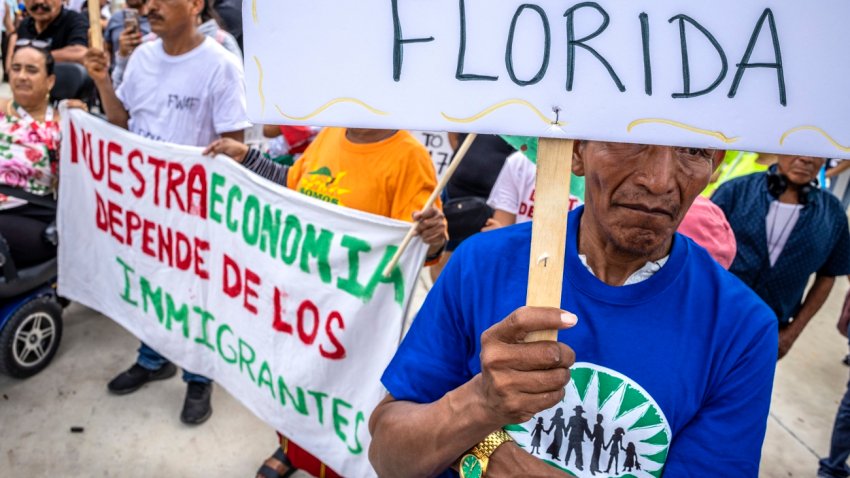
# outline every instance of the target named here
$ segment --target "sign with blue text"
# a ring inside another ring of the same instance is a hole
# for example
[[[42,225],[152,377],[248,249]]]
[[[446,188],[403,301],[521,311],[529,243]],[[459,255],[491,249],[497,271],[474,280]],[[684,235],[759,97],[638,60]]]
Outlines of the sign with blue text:
[[[247,0],[244,4],[246,49],[245,66],[251,118],[257,122],[487,133],[707,147],[850,158],[850,96],[844,90],[850,70],[848,62],[850,3],[842,0],[817,0],[813,2],[742,2],[731,0],[707,2],[601,0],[597,2],[538,0],[534,2],[475,0],[309,0]],[[280,46],[290,44],[285,56],[280,56]]]

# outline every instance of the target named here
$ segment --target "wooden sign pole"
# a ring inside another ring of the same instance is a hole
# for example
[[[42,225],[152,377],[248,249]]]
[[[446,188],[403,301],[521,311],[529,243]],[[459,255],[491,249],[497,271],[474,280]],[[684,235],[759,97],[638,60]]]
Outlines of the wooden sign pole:
[[[443,176],[421,210],[426,210],[432,207],[443,191],[456,170],[466,155],[477,135],[476,133],[469,133],[461,145]],[[416,233],[418,222],[414,222],[411,226],[399,247],[394,255],[386,266],[383,271],[383,277],[389,277],[395,267]]]
[[[570,177],[574,145],[574,140],[539,138],[534,214],[532,226],[532,237],[526,306],[560,308],[566,242],[567,216],[569,207]],[[526,342],[547,341],[557,341],[558,330],[533,332],[526,338]]]
[[[99,0],[88,0],[88,14],[90,26],[89,33],[89,47],[100,50],[103,50],[103,34],[100,13],[101,4]]]

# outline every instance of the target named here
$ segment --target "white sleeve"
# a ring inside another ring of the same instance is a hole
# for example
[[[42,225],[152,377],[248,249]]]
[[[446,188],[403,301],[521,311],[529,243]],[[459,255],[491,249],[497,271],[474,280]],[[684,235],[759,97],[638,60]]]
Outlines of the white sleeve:
[[[116,68],[112,75],[112,79],[114,86],[117,82],[116,96],[129,113],[131,109],[128,105],[134,104],[133,97],[135,85],[139,82],[133,80],[134,75],[139,61],[139,54],[136,52],[124,61],[123,65],[116,63]]]
[[[123,56],[117,52],[114,58],[114,63],[113,70],[111,76],[112,82],[114,87],[116,91],[116,95],[118,95],[118,90],[123,82],[124,73],[128,62],[128,58]],[[118,96],[120,101],[121,97]]]
[[[234,60],[224,62],[214,82],[213,101],[213,123],[217,134],[243,130],[251,126],[247,114],[247,105],[244,75],[238,63]]]
[[[519,188],[520,180],[518,176],[518,161],[529,161],[520,153],[515,153],[508,157],[492,189],[489,197],[487,203],[492,208],[501,210],[516,215],[518,212],[521,201]]]

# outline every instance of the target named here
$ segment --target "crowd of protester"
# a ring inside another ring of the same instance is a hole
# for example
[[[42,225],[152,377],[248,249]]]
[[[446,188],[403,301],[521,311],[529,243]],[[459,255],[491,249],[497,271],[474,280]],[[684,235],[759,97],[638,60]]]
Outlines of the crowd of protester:
[[[249,128],[242,65],[241,2],[204,0],[130,0],[121,8],[103,8],[104,49],[88,48],[87,2],[63,4],[61,0],[25,0],[24,5],[2,2],[3,54],[13,98],[0,100],[0,138],[6,146],[0,156],[0,185],[20,189],[21,195],[0,195],[0,240],[5,240],[19,268],[54,257],[57,248],[43,239],[43,232],[55,219],[55,211],[38,203],[56,194],[60,120],[54,90],[58,61],[83,64],[98,93],[94,110],[112,123],[149,139],[206,148],[208,154],[224,154],[255,173],[299,192],[342,202],[305,177],[311,170],[346,171],[351,188],[343,206],[418,224],[418,234],[429,247],[425,264],[439,280],[382,381],[391,394],[377,409],[370,425],[378,450],[370,452],[374,466],[388,476],[438,474],[476,444],[493,424],[518,423],[528,418],[526,411],[503,408],[505,396],[520,390],[492,392],[497,377],[511,377],[514,384],[523,382],[516,370],[538,373],[535,380],[548,386],[525,396],[545,409],[558,396],[577,353],[585,357],[595,355],[606,326],[598,318],[596,334],[584,333],[574,317],[515,307],[524,302],[524,289],[511,280],[511,274],[523,276],[524,261],[500,268],[487,256],[528,255],[528,222],[533,220],[536,170],[535,160],[497,136],[480,135],[438,204],[422,211],[438,180],[426,149],[406,131],[266,125],[263,130],[270,143],[265,150],[244,145],[244,131]],[[743,470],[757,469],[765,416],[745,419],[736,405],[767,412],[775,360],[785,356],[826,300],[837,278],[850,275],[850,231],[847,218],[849,162],[826,162],[825,158],[582,142],[577,147],[573,173],[587,183],[587,194],[572,196],[567,269],[598,289],[581,289],[566,302],[587,317],[660,315],[672,321],[685,312],[706,322],[690,332],[701,336],[693,346],[717,361],[708,375],[694,370],[690,385],[718,401],[677,408],[672,420],[696,420],[678,430],[683,455],[671,455],[667,473],[684,473],[703,462]],[[143,342],[134,364],[107,384],[110,392],[120,395],[133,392],[150,382],[173,377],[176,367]],[[316,476],[340,476],[286,437],[278,436],[278,447],[258,471],[259,478],[286,477],[300,468]],[[819,477],[850,477],[850,387],[836,416],[830,453],[820,464]],[[520,341],[522,320],[539,328],[571,329],[589,345],[557,348],[556,366],[530,363],[543,349]],[[644,287],[666,281],[683,297],[709,297],[714,303],[697,310],[670,310],[661,296],[654,306],[624,301],[625,286]],[[180,419],[187,424],[201,424],[211,417],[211,379],[183,370],[187,389]],[[480,422],[461,428],[445,397],[491,404]],[[743,363],[750,367],[739,378],[753,381],[737,389],[710,381]],[[704,435],[718,430],[750,436],[754,442],[744,447]],[[627,213],[612,212],[607,201],[628,189],[634,202]],[[645,237],[637,238],[623,228],[636,216],[644,218]],[[723,344],[701,341],[718,327],[735,332]],[[492,303],[472,299],[501,289],[498,280],[515,285]],[[850,293],[837,326],[846,338],[850,324]],[[511,459],[532,471],[537,465],[513,447]],[[464,322],[466,335],[450,336],[448,321]],[[193,98],[190,108],[173,108],[168,98]],[[673,280],[671,269],[685,276],[704,274],[701,281]],[[618,307],[589,306],[602,294]],[[650,332],[666,338],[671,326],[663,322]],[[475,304],[468,309],[458,306],[460,294]],[[455,148],[464,136],[450,134]],[[469,267],[479,267],[478,274],[463,275]],[[87,108],[83,102],[72,101],[70,107]],[[700,181],[683,181],[684,172]],[[451,253],[469,239],[454,259]],[[665,169],[656,165],[666,162],[677,166]],[[486,359],[505,354],[501,362]]]

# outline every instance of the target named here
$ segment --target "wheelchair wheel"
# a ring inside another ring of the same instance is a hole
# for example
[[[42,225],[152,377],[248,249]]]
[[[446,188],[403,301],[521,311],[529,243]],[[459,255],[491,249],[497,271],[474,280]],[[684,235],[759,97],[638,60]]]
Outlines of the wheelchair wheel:
[[[0,332],[0,371],[16,378],[25,378],[35,375],[46,367],[54,356],[60,344],[62,332],[62,308],[53,297],[39,297],[20,308],[9,320]]]

